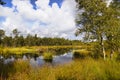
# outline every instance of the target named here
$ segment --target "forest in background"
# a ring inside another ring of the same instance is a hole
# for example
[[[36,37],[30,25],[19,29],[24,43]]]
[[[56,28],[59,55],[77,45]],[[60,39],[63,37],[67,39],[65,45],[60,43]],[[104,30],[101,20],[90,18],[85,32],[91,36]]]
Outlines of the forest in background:
[[[66,45],[80,45],[81,43],[81,41],[79,40],[71,40],[63,38],[50,38],[46,37],[42,38],[38,37],[36,33],[34,36],[30,34],[29,34],[25,37],[22,35],[20,33],[17,29],[14,29],[12,33],[12,36],[7,36],[5,35],[5,31],[4,30],[0,30],[0,45],[4,47],[15,47],[30,46],[51,46],[55,45],[53,46]]]

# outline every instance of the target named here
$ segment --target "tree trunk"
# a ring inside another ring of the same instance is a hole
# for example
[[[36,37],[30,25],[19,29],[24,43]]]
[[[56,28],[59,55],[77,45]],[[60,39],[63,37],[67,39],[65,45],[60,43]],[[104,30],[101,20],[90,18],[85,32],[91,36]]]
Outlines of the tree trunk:
[[[104,61],[106,58],[106,54],[103,41],[102,42],[102,52],[104,56]]]
[[[100,36],[100,41],[101,51],[103,55],[105,61],[106,57],[106,54],[104,46],[103,38],[104,37]]]
[[[112,60],[114,51],[113,50],[112,48],[110,55],[110,59]]]

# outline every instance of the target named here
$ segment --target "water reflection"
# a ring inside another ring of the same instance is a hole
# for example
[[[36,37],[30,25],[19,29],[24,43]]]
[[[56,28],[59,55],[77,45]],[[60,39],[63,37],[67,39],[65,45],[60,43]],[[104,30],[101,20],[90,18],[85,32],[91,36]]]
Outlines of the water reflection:
[[[0,55],[0,59],[3,59],[5,57],[1,56]]]
[[[59,56],[55,56],[53,59],[53,63],[56,64],[62,64],[66,63],[71,62],[73,58],[73,54],[71,53],[66,53],[64,54]]]
[[[33,58],[31,58],[30,61],[30,65],[33,67],[38,67],[37,61]]]
[[[54,56],[53,58],[53,62],[52,60],[51,65],[63,64],[71,62],[73,59],[73,54],[71,53],[65,53],[65,54],[57,56]],[[39,56],[36,60],[32,58],[30,61],[30,64],[33,66],[37,66],[35,65],[40,66],[46,64],[48,62],[45,62],[42,56]]]
[[[15,59],[12,55],[11,57],[4,60],[4,64],[7,64],[11,62],[14,62]]]
[[[27,55],[23,55],[23,60],[27,60],[29,59],[25,56]]]
[[[53,57],[53,61],[49,64],[53,65],[64,64],[71,62],[73,59],[73,55],[70,51],[69,53],[66,53],[62,55],[57,55]],[[43,56],[36,56],[30,57],[27,55],[28,56],[24,55],[23,56],[22,58],[18,58],[24,60],[29,60],[31,66],[36,67],[41,66],[45,64],[47,64],[47,63],[43,58]],[[4,60],[4,64],[11,63],[9,62],[14,62],[16,60],[18,60],[14,58],[16,57],[11,56],[11,57],[6,59],[5,60],[3,56],[0,56],[0,59],[4,59]]]

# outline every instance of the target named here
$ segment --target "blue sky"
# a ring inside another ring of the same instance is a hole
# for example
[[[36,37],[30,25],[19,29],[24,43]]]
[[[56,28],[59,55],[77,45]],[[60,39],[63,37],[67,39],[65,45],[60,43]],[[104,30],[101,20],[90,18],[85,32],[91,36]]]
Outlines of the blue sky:
[[[3,6],[12,7],[12,2],[11,4],[12,0],[1,0],[4,1],[6,4]]]
[[[10,35],[13,29],[17,28],[21,33],[25,35],[30,34],[38,34],[38,36],[43,37],[62,37],[70,39],[78,39],[81,37],[75,37],[74,33],[75,33],[76,28],[75,23],[75,16],[76,4],[74,0],[2,0],[7,3],[3,6],[0,6],[0,9],[2,13],[0,13],[0,28],[5,30],[6,31],[6,35]]]
[[[50,5],[51,7],[53,3],[57,3],[59,7],[59,9],[62,5],[63,0],[50,0],[49,6]]]
[[[57,3],[59,7],[59,9],[62,5],[63,0],[50,0],[49,3],[50,7],[51,5],[51,8],[53,3]],[[7,3],[3,6],[8,7],[12,7],[13,5],[12,4],[12,0],[2,0]],[[35,2],[38,0],[30,0],[31,4],[32,4],[34,9],[35,9],[36,5]]]

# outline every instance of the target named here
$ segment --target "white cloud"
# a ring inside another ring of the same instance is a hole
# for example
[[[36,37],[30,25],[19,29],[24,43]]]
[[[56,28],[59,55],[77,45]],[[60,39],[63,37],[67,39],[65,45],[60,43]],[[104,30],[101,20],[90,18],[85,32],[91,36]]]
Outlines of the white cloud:
[[[74,34],[75,26],[75,21],[74,23],[75,17],[76,4],[74,0],[64,0],[64,1],[61,8],[55,3],[54,3],[51,8],[48,4],[49,4],[49,0],[37,0],[36,2],[37,10],[35,10],[33,9],[31,4],[29,0],[12,0],[13,7],[12,8],[4,7],[0,6],[0,9],[2,13],[0,13],[0,16],[2,16],[6,17],[6,19],[3,23],[2,21],[2,28],[6,30],[6,32],[10,34],[10,33],[14,28],[18,28],[24,34],[28,33],[33,34],[37,34],[42,37],[65,37],[67,38]],[[14,12],[15,6],[18,12]]]

